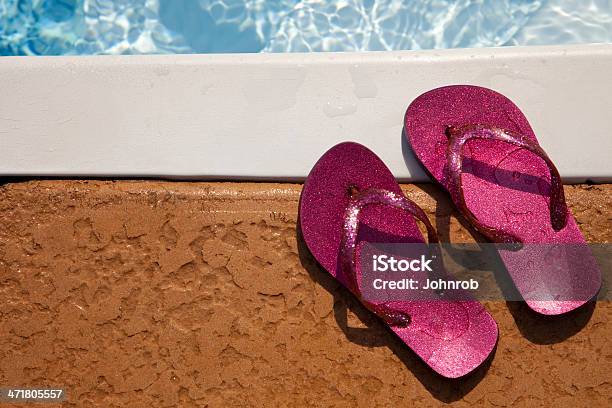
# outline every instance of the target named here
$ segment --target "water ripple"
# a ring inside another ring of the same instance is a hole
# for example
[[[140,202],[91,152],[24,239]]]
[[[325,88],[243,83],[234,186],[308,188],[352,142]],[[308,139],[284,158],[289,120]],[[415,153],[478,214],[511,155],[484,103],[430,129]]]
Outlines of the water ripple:
[[[612,38],[612,0],[498,0],[494,1],[458,0],[403,1],[397,0],[344,0],[333,2],[316,0],[77,0],[0,0],[0,55],[118,54],[141,53],[354,51],[475,47],[529,44],[557,44],[595,42],[610,42]]]

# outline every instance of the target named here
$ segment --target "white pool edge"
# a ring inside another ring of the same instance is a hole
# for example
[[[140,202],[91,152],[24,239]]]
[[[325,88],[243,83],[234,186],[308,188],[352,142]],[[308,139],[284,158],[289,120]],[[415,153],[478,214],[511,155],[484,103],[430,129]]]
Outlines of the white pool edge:
[[[401,131],[405,109],[416,96],[435,87],[452,84],[473,84],[492,88],[511,98],[525,113],[543,145],[567,182],[612,181],[610,122],[612,107],[612,44],[591,45],[357,53],[255,54],[57,57],[0,57],[0,176],[113,177],[157,177],[178,179],[302,180],[320,155],[334,144],[348,139],[362,143],[378,154],[401,181],[424,181],[428,179],[402,143]]]

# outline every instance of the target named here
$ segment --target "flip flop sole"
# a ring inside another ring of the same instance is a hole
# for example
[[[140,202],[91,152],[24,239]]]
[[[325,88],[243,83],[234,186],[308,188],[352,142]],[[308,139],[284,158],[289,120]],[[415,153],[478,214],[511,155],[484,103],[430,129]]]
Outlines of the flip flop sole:
[[[382,161],[372,152],[359,144],[348,142],[333,147],[320,158],[306,180],[300,200],[300,221],[303,237],[309,249],[320,265],[345,286],[346,281],[339,263],[339,255],[344,213],[350,198],[350,191],[354,188],[360,189],[379,188],[401,194],[401,189]],[[484,362],[491,353],[497,341],[498,331],[495,321],[478,301],[449,302],[445,301],[392,302],[394,308],[410,315],[411,323],[406,328],[390,327],[393,332],[436,372],[445,377],[456,378],[468,374]],[[361,214],[357,248],[358,254],[365,243],[423,243],[424,239],[414,219],[401,210],[382,205],[374,205],[364,208]],[[362,277],[357,266],[358,281]]]
[[[467,207],[482,223],[511,233],[527,244],[546,244],[541,246],[531,245],[520,251],[500,251],[500,255],[516,287],[531,308],[540,313],[550,315],[562,314],[581,306],[596,295],[601,285],[600,271],[571,213],[563,230],[555,231],[551,226],[549,206],[550,178],[549,170],[542,159],[523,149],[500,141],[474,139],[467,142],[464,151],[462,182]],[[417,157],[432,176],[448,191],[449,185],[446,175],[448,138],[445,134],[446,126],[460,126],[468,124],[480,124],[507,129],[521,134],[537,142],[536,137],[525,116],[515,104],[503,95],[489,89],[475,86],[447,86],[430,91],[420,96],[408,107],[405,118],[405,134]],[[561,273],[555,268],[549,267],[552,255],[564,258],[570,267],[564,267]],[[565,244],[574,244],[573,248],[564,253]],[[556,293],[559,300],[551,299],[551,293]]]

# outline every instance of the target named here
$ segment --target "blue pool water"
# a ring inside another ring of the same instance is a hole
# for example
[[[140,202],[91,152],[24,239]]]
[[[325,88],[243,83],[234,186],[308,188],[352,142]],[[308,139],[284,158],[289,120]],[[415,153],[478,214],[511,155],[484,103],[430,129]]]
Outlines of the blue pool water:
[[[612,0],[425,0],[417,1],[381,0],[344,0],[340,1],[302,0],[51,0],[0,0],[0,55],[51,55],[76,54],[254,52],[350,51],[369,50],[393,50],[520,45],[612,42]]]

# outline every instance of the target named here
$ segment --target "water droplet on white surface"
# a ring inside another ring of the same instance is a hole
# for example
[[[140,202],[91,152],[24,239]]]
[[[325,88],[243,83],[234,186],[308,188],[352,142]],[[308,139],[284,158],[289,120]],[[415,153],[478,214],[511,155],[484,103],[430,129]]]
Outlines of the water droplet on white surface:
[[[349,115],[355,113],[357,109],[356,103],[337,103],[327,102],[323,108],[324,113],[330,118]]]
[[[373,76],[368,73],[365,68],[361,68],[357,65],[356,65],[349,68],[354,88],[355,95],[359,98],[374,98],[377,96],[378,90],[375,82]]]

